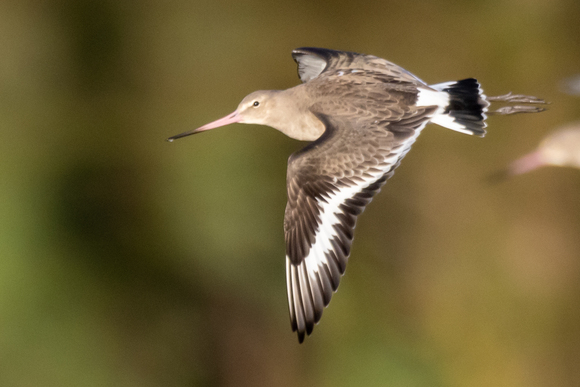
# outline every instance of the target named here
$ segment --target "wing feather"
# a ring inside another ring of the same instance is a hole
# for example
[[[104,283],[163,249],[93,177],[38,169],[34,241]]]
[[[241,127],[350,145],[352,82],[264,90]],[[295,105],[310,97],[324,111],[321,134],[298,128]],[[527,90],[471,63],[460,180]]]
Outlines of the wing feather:
[[[292,329],[297,332],[300,343],[312,331],[339,285],[341,277],[345,272],[353,239],[357,219],[392,174],[429,119],[429,112],[425,110],[419,117],[403,122],[406,116],[400,116],[397,122],[406,132],[407,136],[400,136],[389,130],[391,122],[382,121],[378,127],[371,118],[365,122],[344,120],[316,113],[326,127],[325,135],[290,157],[287,176],[288,196],[284,225],[285,232],[288,299]]]
[[[324,72],[337,71],[343,70],[342,75],[346,73],[366,73],[377,72],[378,74],[387,75],[391,81],[408,82],[415,84],[426,85],[425,83],[414,75],[403,68],[393,63],[379,57],[351,52],[309,47],[301,47],[292,51],[292,55],[298,66],[298,73],[301,81],[305,83],[316,78]]]

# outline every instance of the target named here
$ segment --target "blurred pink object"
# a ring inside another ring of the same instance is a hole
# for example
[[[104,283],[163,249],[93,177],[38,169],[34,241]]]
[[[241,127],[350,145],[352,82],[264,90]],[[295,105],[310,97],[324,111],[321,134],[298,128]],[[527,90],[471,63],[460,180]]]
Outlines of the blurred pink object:
[[[530,153],[511,163],[508,167],[507,175],[519,175],[533,170],[543,166],[548,166],[571,167],[580,168],[580,122],[574,122],[560,128],[553,132],[545,138],[534,152]]]

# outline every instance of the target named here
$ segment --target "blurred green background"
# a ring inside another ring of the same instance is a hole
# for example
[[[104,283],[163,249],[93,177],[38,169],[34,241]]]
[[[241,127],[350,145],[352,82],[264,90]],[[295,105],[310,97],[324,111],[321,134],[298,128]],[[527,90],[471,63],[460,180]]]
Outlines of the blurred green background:
[[[21,0],[0,3],[0,386],[579,386],[580,371],[580,170],[547,168],[492,186],[484,178],[530,150],[552,129],[580,117],[580,98],[560,94],[557,82],[580,72],[580,4],[577,0],[389,1],[205,1]],[[490,117],[487,138],[477,139],[432,125],[427,128],[395,174],[360,219],[347,274],[313,335],[301,346],[290,330],[286,300],[283,224],[287,156],[305,145],[266,127],[234,125],[170,144],[163,139],[229,114],[246,94],[258,89],[284,89],[299,83],[290,51],[299,46],[315,46],[369,53],[394,61],[431,84],[476,76],[490,96],[511,91],[540,96],[553,103],[545,114]]]

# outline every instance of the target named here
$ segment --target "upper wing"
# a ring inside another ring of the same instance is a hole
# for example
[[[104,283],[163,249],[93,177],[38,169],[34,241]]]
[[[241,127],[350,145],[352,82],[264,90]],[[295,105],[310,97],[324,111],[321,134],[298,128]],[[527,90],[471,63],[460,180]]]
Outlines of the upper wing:
[[[298,333],[299,341],[303,341],[305,334],[310,334],[315,323],[319,321],[324,307],[329,303],[333,292],[337,289],[341,276],[344,272],[350,251],[356,219],[394,171],[429,119],[432,110],[422,109],[389,122],[379,121],[351,122],[320,114],[316,114],[326,126],[326,130],[320,138],[292,156],[289,161],[287,178],[288,200],[285,214],[286,266],[288,300],[292,329]]]
[[[423,81],[401,67],[384,59],[375,56],[320,48],[306,47],[302,47],[292,51],[292,56],[297,63],[299,76],[302,82],[307,82],[317,77],[322,73],[329,70],[350,69],[356,69],[380,72],[389,76],[395,81],[410,82],[414,84],[426,85]]]

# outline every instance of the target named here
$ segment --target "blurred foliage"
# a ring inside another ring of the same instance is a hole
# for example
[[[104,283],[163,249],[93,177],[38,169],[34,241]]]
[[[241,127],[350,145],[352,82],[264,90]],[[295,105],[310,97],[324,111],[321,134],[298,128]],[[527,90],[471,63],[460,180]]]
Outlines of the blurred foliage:
[[[580,72],[580,4],[577,0],[391,1],[197,1],[26,0],[0,2],[0,241],[0,386],[576,386],[580,377],[580,176],[578,170],[546,168],[491,187],[483,178],[533,147],[550,129],[579,118],[579,98],[559,93],[559,81]],[[290,50],[305,45],[365,52],[392,60],[431,83],[477,76],[489,96],[511,91],[536,95],[553,102],[548,112],[533,116],[491,117],[486,139],[468,137],[434,126],[429,127],[359,223],[350,264],[339,291],[312,336],[299,346],[289,327],[285,291],[283,225],[286,157],[304,145],[267,128],[236,125],[168,145],[163,139],[228,114],[251,90],[287,88],[299,83]]]

